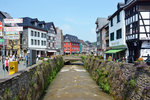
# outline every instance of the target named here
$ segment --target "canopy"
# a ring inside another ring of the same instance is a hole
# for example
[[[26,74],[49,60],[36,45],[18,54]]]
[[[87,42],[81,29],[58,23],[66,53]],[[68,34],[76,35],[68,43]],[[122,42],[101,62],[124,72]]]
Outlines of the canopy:
[[[109,50],[104,53],[107,54],[114,54],[121,51],[126,50],[124,49],[113,49],[115,50],[111,49],[113,50]]]

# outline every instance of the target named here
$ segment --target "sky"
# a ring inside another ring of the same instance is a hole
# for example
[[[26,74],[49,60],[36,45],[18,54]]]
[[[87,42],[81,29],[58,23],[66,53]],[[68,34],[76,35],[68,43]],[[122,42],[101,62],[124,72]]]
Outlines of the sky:
[[[95,33],[96,25],[95,23],[98,16],[99,17],[106,18],[111,15],[117,10],[117,6],[118,2],[124,2],[124,0],[0,0],[1,7],[0,5],[0,11],[3,11],[8,13],[14,18],[29,17],[33,18],[37,18],[41,21],[50,22],[54,22],[55,27],[58,27],[63,30],[63,34],[69,34],[77,36],[80,39],[85,40],[83,41],[89,40],[87,41],[95,42],[96,40],[96,31]]]

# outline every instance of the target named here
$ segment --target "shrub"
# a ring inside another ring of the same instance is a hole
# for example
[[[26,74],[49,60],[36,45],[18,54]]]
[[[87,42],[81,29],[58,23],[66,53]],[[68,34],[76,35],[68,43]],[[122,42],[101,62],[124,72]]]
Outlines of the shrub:
[[[40,57],[40,60],[44,60],[44,57]]]
[[[83,55],[81,57],[82,61],[84,61],[86,57],[87,56]]]

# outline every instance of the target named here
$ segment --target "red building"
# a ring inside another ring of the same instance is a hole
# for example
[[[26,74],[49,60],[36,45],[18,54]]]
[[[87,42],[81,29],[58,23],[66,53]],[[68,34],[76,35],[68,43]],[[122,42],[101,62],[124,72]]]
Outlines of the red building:
[[[64,53],[67,54],[77,54],[81,51],[79,49],[80,45],[79,47],[80,42],[78,38],[77,37],[72,35],[66,34],[64,37]]]

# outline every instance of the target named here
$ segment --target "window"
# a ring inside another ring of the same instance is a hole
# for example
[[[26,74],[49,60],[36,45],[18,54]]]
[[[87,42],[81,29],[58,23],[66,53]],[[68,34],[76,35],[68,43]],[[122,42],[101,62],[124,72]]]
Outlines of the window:
[[[70,45],[70,43],[67,44]]]
[[[44,46],[46,46],[46,41],[44,41]]]
[[[111,19],[111,26],[113,26],[113,19]]]
[[[9,44],[11,44],[11,42],[13,41],[9,40]]]
[[[116,34],[117,32],[116,36],[116,39],[118,39],[122,38],[122,30],[120,28],[119,30],[117,30]]]
[[[41,33],[41,38],[43,38],[43,33]]]
[[[41,41],[41,45],[43,46],[43,41]]]
[[[38,45],[40,45],[40,40],[38,40]]]
[[[31,36],[33,36],[33,31],[31,31]]]
[[[37,34],[37,33],[36,30],[34,35],[36,38]]]
[[[117,23],[120,22],[120,12],[117,16]]]
[[[37,41],[35,39],[35,45],[37,45]]]
[[[44,38],[46,38],[46,34],[44,34]]]
[[[70,50],[70,47],[68,47],[68,50]]]
[[[110,41],[113,41],[114,39],[114,33],[111,33],[110,36]]]
[[[40,37],[40,32],[38,32],[38,37]]]
[[[18,40],[14,41],[16,42],[16,45],[18,45]]]
[[[31,45],[33,45],[33,39],[31,39]]]

